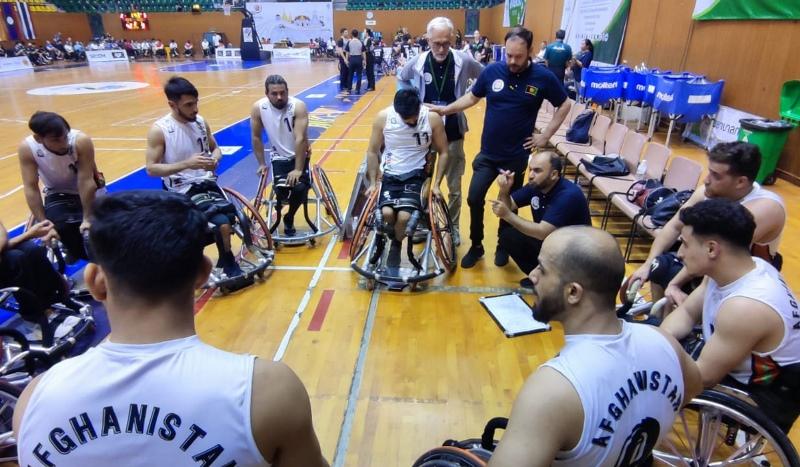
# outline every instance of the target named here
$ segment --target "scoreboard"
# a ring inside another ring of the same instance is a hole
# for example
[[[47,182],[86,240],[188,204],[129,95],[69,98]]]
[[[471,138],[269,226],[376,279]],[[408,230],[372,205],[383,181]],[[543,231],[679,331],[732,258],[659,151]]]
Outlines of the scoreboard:
[[[143,30],[149,30],[149,20],[146,12],[131,12],[129,13],[121,13],[120,18],[123,29],[128,31]]]

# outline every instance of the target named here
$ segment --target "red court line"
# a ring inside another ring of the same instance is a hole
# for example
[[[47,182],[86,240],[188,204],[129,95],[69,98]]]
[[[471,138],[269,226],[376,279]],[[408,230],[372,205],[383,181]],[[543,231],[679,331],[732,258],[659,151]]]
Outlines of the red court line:
[[[344,130],[331,147],[328,148],[320,159],[318,165],[322,166],[326,159],[333,151],[337,146],[342,138],[344,138],[358,121],[361,117],[372,104],[378,96],[380,96],[383,92],[383,88],[377,92],[365,106],[350,123]]]
[[[335,292],[333,289],[327,289],[323,291],[308,327],[308,331],[319,331],[321,328],[328,311],[333,296]]]
[[[351,243],[351,239],[347,239],[342,242],[342,246],[337,258],[340,259],[348,259],[349,257],[349,251]]]
[[[216,289],[217,288],[209,288],[204,291],[199,298],[195,301],[194,312],[195,315],[199,313],[212,296]]]

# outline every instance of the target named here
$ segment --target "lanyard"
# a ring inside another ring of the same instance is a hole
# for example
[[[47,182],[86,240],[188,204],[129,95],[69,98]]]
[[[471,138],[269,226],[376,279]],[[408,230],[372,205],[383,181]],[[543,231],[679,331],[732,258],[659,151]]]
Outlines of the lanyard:
[[[431,71],[434,87],[437,91],[438,100],[442,100],[442,93],[450,66],[451,62],[451,56],[449,52],[446,60],[446,64],[444,72],[442,79],[441,85],[439,85],[436,75],[436,71],[432,52],[428,56],[430,64]]]

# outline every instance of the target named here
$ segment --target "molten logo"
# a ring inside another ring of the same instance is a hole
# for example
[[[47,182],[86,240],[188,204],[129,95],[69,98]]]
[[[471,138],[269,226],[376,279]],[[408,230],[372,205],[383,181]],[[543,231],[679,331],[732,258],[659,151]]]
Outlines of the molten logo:
[[[592,82],[590,85],[591,88],[596,89],[616,89],[618,86],[618,82],[602,82],[600,83],[596,82]]]
[[[667,94],[662,92],[657,92],[656,94],[656,98],[664,102],[669,102],[673,101],[675,95],[671,94]]]

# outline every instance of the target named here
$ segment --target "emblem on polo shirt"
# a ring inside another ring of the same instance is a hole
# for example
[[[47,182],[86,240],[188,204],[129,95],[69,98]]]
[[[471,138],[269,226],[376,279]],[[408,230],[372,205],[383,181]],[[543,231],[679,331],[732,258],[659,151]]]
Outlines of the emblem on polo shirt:
[[[502,79],[496,79],[492,84],[492,90],[495,92],[500,92],[504,87],[504,83]]]
[[[538,92],[538,88],[536,87],[531,85],[527,85],[526,88],[525,92],[533,96],[536,96]]]
[[[534,210],[538,210],[540,207],[540,200],[538,196],[534,196],[531,200],[531,206]]]
[[[431,84],[432,82],[432,76],[430,73],[426,72],[425,72],[423,76],[424,76],[424,80],[426,84]]]

